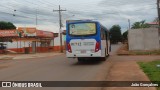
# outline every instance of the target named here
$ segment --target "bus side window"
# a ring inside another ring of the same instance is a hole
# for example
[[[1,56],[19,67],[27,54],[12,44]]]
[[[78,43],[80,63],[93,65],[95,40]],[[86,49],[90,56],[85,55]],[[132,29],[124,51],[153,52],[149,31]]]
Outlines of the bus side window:
[[[101,40],[106,40],[105,30],[102,28],[101,29]]]
[[[100,30],[101,40],[103,38],[102,31],[102,27]]]
[[[106,36],[106,40],[109,40],[110,39],[109,34],[109,32],[105,31]]]
[[[102,40],[106,40],[107,38],[106,39],[106,35],[105,31],[103,31],[104,39]]]
[[[106,30],[105,32],[105,37],[107,41],[108,39],[108,34]]]

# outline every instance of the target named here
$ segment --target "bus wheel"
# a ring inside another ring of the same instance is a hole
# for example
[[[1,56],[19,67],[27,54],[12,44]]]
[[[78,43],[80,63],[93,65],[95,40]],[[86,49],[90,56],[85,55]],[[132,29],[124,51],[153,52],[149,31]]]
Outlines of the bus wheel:
[[[106,57],[107,56],[101,58],[102,61],[106,61]]]
[[[106,52],[106,48],[105,50],[105,57],[102,57],[101,60],[104,61],[106,60],[106,55],[107,57]]]
[[[106,57],[109,57],[110,55],[108,50],[107,49],[107,53]]]
[[[82,58],[77,58],[78,60],[78,62],[83,62],[85,60]]]

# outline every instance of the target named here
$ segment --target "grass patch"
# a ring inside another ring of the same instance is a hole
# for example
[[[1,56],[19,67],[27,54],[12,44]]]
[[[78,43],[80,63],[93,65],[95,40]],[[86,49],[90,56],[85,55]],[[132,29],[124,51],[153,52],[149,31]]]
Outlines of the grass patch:
[[[139,65],[143,71],[149,78],[151,81],[160,81],[160,67],[157,67],[157,65],[160,65],[160,59],[159,61],[145,62],[138,62]],[[160,90],[160,87],[158,87],[157,90]],[[160,83],[159,84],[160,86]]]

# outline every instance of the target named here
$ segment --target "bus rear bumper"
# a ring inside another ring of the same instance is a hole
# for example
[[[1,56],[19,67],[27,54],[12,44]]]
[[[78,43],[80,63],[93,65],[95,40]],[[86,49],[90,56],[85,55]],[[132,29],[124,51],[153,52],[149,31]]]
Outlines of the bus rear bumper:
[[[83,53],[85,54],[79,53],[71,53],[67,51],[66,52],[66,56],[69,58],[84,57],[102,57],[101,52],[101,50],[97,51],[99,52],[93,53]]]

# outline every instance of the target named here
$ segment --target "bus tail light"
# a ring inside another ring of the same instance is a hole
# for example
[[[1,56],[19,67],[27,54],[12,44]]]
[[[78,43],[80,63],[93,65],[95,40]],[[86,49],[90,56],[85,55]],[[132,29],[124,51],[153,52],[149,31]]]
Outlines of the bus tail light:
[[[67,48],[68,52],[72,53],[71,46],[68,42],[67,44]]]
[[[96,41],[95,52],[98,52],[100,49],[100,44],[101,43],[97,42]]]

